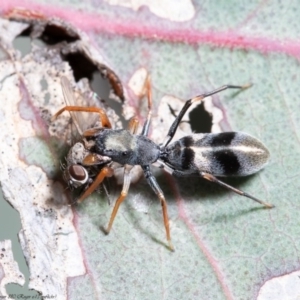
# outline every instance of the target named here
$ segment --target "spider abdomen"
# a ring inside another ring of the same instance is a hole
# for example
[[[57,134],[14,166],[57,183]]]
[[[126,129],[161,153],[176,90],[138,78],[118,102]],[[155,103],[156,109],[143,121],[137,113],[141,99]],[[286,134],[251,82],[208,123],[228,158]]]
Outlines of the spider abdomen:
[[[246,176],[257,172],[267,164],[269,157],[269,152],[265,146],[257,139],[247,134],[239,132],[226,132],[214,134],[196,134],[184,137],[169,145],[166,149],[167,155],[163,160],[174,169],[179,171],[204,172],[212,174],[216,176]]]

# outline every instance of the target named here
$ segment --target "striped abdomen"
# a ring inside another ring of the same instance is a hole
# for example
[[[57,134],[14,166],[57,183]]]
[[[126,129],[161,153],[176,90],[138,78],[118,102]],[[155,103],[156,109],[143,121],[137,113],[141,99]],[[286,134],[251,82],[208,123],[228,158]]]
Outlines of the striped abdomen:
[[[162,159],[174,169],[182,171],[186,171],[205,172],[210,173],[216,176],[244,176],[252,174],[258,171],[264,167],[268,161],[269,157],[269,152],[265,146],[257,139],[247,134],[239,132],[226,132],[214,134],[196,134],[184,137],[169,145],[166,149],[167,156]]]

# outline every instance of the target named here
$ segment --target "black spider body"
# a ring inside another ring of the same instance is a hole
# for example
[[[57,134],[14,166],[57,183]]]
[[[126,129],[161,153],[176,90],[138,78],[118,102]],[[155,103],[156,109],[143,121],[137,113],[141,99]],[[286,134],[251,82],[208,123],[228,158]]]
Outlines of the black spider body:
[[[179,124],[189,107],[194,103],[200,102],[207,97],[229,88],[235,88],[242,89],[248,87],[227,85],[208,93],[197,96],[187,101],[172,124],[164,142],[160,145],[153,142],[148,136],[152,112],[151,107],[152,103],[149,82],[147,82],[148,88],[148,105],[149,109],[147,119],[143,126],[141,134],[137,135],[136,131],[138,122],[136,118],[130,122],[128,130],[122,129],[112,129],[104,110],[99,108],[71,107],[66,107],[57,114],[64,110],[88,111],[97,112],[100,116],[102,123],[102,127],[91,128],[83,133],[84,143],[89,155],[80,161],[83,166],[95,165],[99,172],[90,187],[78,200],[82,201],[102,182],[105,177],[111,176],[114,172],[115,163],[119,164],[124,167],[123,187],[120,195],[116,202],[106,231],[109,232],[120,205],[127,196],[132,177],[132,170],[134,166],[140,166],[148,183],[158,197],[162,206],[165,229],[169,247],[173,249],[171,240],[166,200],[163,193],[151,171],[151,165],[155,164],[164,169],[171,174],[181,176],[197,175],[205,179],[216,183],[238,194],[251,199],[269,208],[273,206],[227,184],[216,177],[229,176],[245,176],[258,172],[267,164],[269,157],[269,151],[259,140],[247,134],[239,132],[231,132],[199,134],[189,135],[171,143]],[[73,169],[79,179],[89,174],[84,173],[82,169]]]

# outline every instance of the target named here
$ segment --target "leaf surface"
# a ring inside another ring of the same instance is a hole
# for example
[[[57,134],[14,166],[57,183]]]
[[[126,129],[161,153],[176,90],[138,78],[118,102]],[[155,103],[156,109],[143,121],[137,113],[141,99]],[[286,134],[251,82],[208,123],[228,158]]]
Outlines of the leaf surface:
[[[69,21],[89,33],[90,38],[118,75],[127,90],[127,105],[134,109],[141,121],[147,112],[128,89],[130,80],[137,70],[143,67],[151,74],[154,100],[154,125],[151,136],[158,142],[162,142],[167,132],[169,119],[162,108],[166,95],[186,99],[226,84],[240,84],[253,83],[253,87],[242,92],[228,91],[215,95],[212,100],[215,107],[221,110],[223,118],[219,125],[222,130],[244,131],[258,138],[270,149],[271,157],[269,165],[261,172],[248,178],[232,179],[226,182],[277,206],[271,210],[262,208],[254,202],[229,192],[197,178],[176,179],[156,169],[157,179],[167,198],[172,240],[176,250],[173,254],[167,249],[160,205],[144,179],[131,188],[128,197],[121,206],[110,234],[106,236],[100,229],[107,225],[112,208],[108,206],[104,195],[95,194],[74,209],[74,224],[78,235],[87,275],[71,279],[68,288],[69,299],[79,299],[88,295],[92,299],[255,299],[265,281],[298,270],[300,253],[299,198],[298,193],[300,182],[298,174],[300,149],[299,140],[300,118],[299,89],[299,8],[286,3],[261,1],[249,1],[242,5],[240,1],[232,1],[217,5],[209,2],[193,2],[194,16],[183,22],[171,21],[169,17],[159,17],[144,5],[138,11],[104,2],[91,1],[83,4],[63,2],[59,9],[53,0],[50,4],[32,3],[31,9],[38,9],[48,16],[55,15]],[[51,155],[45,150],[48,167]],[[30,163],[36,163],[33,158]]]

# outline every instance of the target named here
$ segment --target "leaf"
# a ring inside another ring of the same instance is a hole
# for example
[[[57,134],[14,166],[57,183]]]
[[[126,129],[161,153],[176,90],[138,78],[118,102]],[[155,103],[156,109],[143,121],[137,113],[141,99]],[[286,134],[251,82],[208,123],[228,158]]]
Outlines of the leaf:
[[[172,240],[176,250],[173,254],[167,249],[160,205],[143,179],[131,187],[129,195],[119,211],[110,234],[106,235],[99,229],[107,225],[112,208],[108,206],[105,197],[95,194],[74,209],[74,226],[78,237],[87,274],[68,280],[68,294],[71,299],[87,298],[134,299],[255,299],[262,285],[269,279],[299,270],[299,212],[298,191],[300,184],[298,176],[299,156],[299,111],[298,56],[299,50],[297,17],[299,13],[298,8],[291,9],[286,3],[250,2],[240,4],[232,2],[222,6],[211,3],[194,3],[195,17],[184,22],[171,21],[158,17],[143,7],[137,12],[102,2],[96,7],[92,2],[80,13],[77,6],[71,9],[66,2],[63,9],[43,6],[31,5],[31,9],[38,8],[46,15],[60,16],[87,31],[128,91],[126,108],[131,114],[134,109],[141,120],[146,114],[136,96],[127,89],[133,74],[143,66],[151,75],[154,101],[154,115],[152,135],[157,142],[163,141],[172,117],[166,114],[166,103],[175,103],[165,95],[187,99],[225,84],[237,84],[254,83],[253,87],[240,93],[228,91],[213,96],[213,112],[216,119],[221,110],[224,117],[220,124],[222,129],[247,132],[263,141],[271,153],[271,162],[262,172],[247,178],[227,180],[230,184],[275,205],[275,209],[267,210],[252,202],[197,178],[175,179],[156,169],[157,179],[166,196],[171,227]],[[3,188],[3,177],[10,173],[8,160],[2,160],[4,168],[1,175]],[[37,171],[36,166],[28,166],[33,160],[25,163],[32,177]],[[12,141],[6,135],[5,146],[7,152]],[[57,163],[59,154],[52,150],[52,160]],[[68,251],[76,244],[74,240],[65,244]],[[47,182],[46,174],[41,168],[38,173]],[[287,11],[286,17],[279,17],[278,11]],[[46,230],[44,234],[46,241],[52,237]],[[63,287],[56,293],[65,297]],[[49,156],[47,151],[45,166],[49,166]],[[70,258],[81,262],[81,255]],[[188,132],[188,128],[181,128],[181,133]],[[53,276],[52,288],[57,284]],[[39,222],[49,220],[44,216]],[[72,224],[67,224],[65,228],[72,228]],[[55,83],[49,81],[50,89]],[[54,89],[60,90],[57,82]]]

